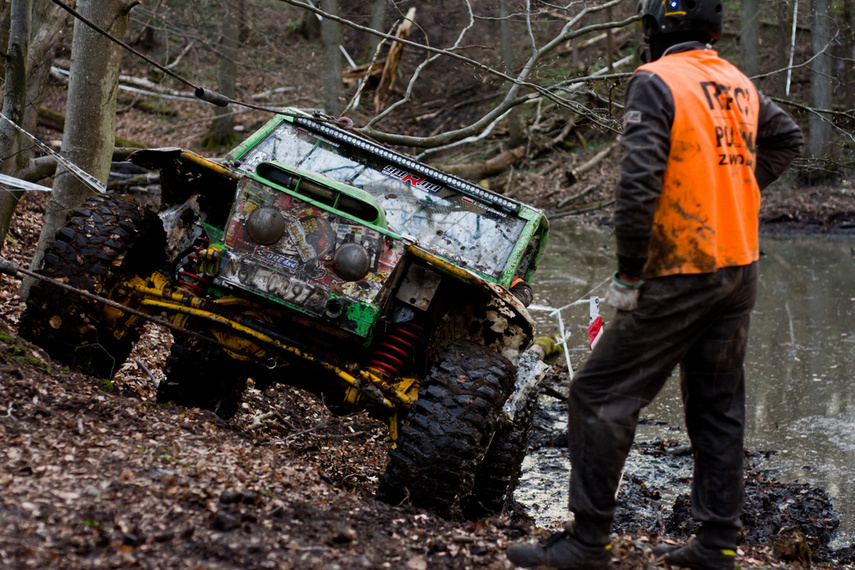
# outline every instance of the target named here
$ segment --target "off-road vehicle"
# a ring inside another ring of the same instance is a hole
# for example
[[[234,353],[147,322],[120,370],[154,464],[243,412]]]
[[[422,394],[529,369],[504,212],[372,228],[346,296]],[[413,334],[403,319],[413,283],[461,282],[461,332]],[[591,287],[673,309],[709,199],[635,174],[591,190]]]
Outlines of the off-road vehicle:
[[[179,326],[157,393],[157,400],[210,409],[227,418],[236,412],[248,377],[262,388],[272,382],[285,382],[321,394],[331,410],[346,412],[364,408],[389,422],[392,443],[390,461],[377,495],[391,504],[406,500],[451,519],[499,511],[508,504],[525,450],[537,374],[516,374],[523,352],[532,341],[533,323],[524,305],[509,290],[516,281],[530,282],[546,243],[548,224],[542,213],[363,138],[322,115],[290,110],[277,116],[219,162],[177,148],[140,150],[129,161],[160,172],[160,201],[150,210],[126,195],[100,194],[74,212],[46,254],[40,274],[136,310],[133,314],[40,281],[31,289],[19,332],[70,366],[101,377],[111,377],[128,357],[148,314]]]

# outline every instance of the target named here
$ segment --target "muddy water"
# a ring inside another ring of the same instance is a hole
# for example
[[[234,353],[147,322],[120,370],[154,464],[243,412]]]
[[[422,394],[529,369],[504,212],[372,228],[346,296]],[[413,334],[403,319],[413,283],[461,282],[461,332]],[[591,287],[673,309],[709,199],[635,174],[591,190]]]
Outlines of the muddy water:
[[[747,449],[775,451],[757,467],[773,470],[779,482],[800,481],[826,489],[841,517],[838,545],[855,542],[855,238],[811,236],[785,237],[763,236],[761,242],[759,298],[753,315],[746,367],[747,387]],[[538,334],[554,334],[558,329],[558,315],[543,308],[565,308],[559,313],[567,331],[570,360],[576,368],[586,355],[588,304],[571,304],[590,295],[601,295],[614,266],[613,240],[609,233],[560,222],[553,229],[548,250],[535,283],[535,304],[542,308],[531,312],[538,323]],[[563,448],[544,448],[526,459],[526,470],[516,497],[542,525],[549,527],[566,517],[567,462]],[[658,437],[687,441],[676,373],[659,396],[642,414],[652,425],[639,426],[636,441],[648,441]],[[673,494],[683,491],[686,473],[667,474],[659,486],[666,490],[661,503],[669,505]],[[632,454],[623,477],[636,473],[656,476],[655,462]],[[547,399],[542,402],[562,429],[563,411],[561,403]],[[603,306],[603,316],[608,327],[609,309]]]

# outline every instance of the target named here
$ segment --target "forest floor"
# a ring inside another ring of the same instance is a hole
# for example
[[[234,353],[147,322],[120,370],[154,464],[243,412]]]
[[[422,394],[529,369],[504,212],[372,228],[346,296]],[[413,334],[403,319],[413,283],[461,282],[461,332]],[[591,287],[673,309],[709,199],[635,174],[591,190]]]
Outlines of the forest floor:
[[[364,415],[334,417],[315,396],[284,386],[275,386],[263,394],[251,386],[235,419],[225,422],[210,412],[154,403],[154,394],[171,335],[151,326],[120,373],[110,382],[71,372],[16,336],[15,325],[22,309],[16,280],[4,275],[0,280],[0,433],[5,445],[0,457],[0,566],[10,568],[110,568],[121,567],[168,568],[513,568],[503,553],[511,542],[544,537],[548,531],[536,527],[520,508],[504,516],[463,523],[446,521],[407,505],[390,506],[374,500],[372,495],[385,468],[388,437],[385,425]],[[851,232],[855,199],[851,186],[801,194],[776,193],[764,212],[765,226],[788,232]],[[25,267],[33,250],[47,196],[31,193],[24,196],[2,255]],[[652,546],[671,537],[632,528],[631,520],[616,540],[615,567],[621,569],[662,568],[651,553]],[[738,559],[741,568],[801,568],[797,554],[771,539],[763,545],[742,546]],[[828,552],[828,536],[806,536],[816,551],[813,567],[841,568],[852,559],[850,551]],[[777,514],[786,495],[810,493],[811,500],[825,496],[820,489],[785,489],[776,500],[762,499],[754,516],[760,520]],[[826,534],[832,518],[827,501],[818,500],[818,510],[807,514],[815,528]],[[624,500],[630,511],[644,501],[643,483]],[[757,478],[754,487],[781,490],[775,484]]]

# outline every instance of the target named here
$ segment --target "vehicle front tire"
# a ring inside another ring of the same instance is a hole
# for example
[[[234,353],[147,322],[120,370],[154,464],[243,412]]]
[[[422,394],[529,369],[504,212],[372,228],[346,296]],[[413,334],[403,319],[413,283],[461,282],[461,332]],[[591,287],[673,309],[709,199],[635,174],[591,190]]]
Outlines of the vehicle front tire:
[[[513,494],[522,472],[522,464],[527,452],[534,417],[538,404],[538,390],[532,390],[511,424],[499,428],[481,465],[476,478],[471,501],[466,510],[467,519],[477,519],[502,513],[511,509],[513,501]]]
[[[516,369],[507,359],[481,345],[457,340],[442,352],[422,384],[418,399],[413,405],[399,434],[395,449],[391,451],[389,464],[377,490],[377,498],[393,505],[408,500],[414,505],[451,520],[461,520],[475,483],[475,477],[495,432],[501,408],[513,385]]]
[[[153,213],[141,207],[130,197],[112,194],[101,194],[89,200],[76,210],[56,235],[56,240],[46,250],[40,274],[84,291],[116,300],[116,285],[134,275],[148,275],[164,262],[166,237],[160,219]],[[36,281],[31,288],[19,326],[19,335],[38,345],[54,358],[74,369],[102,378],[111,378],[126,360],[139,337],[143,323],[140,318],[111,308],[44,281]]]

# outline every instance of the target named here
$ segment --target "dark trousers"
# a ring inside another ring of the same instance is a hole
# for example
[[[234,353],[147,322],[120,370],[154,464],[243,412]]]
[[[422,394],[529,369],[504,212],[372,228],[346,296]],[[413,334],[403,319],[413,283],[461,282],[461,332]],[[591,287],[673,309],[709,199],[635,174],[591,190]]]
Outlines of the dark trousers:
[[[620,312],[606,326],[598,344],[570,384],[568,433],[571,473],[569,506],[576,516],[578,537],[589,544],[607,543],[616,505],[616,493],[623,466],[633,440],[640,410],[654,399],[678,362],[681,366],[681,385],[688,433],[693,447],[695,463],[692,490],[692,515],[703,524],[699,537],[707,547],[734,548],[743,502],[743,441],[745,421],[745,390],[743,364],[749,329],[749,316],[757,296],[757,264],[725,268],[711,274],[679,275],[651,279],[642,286],[637,310]]]

